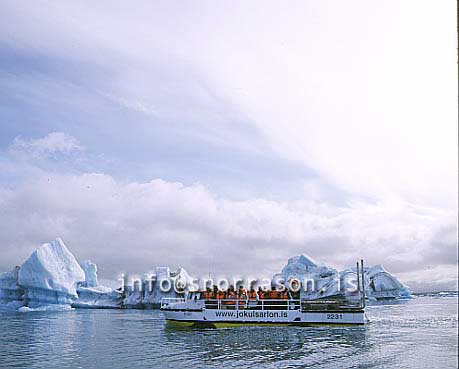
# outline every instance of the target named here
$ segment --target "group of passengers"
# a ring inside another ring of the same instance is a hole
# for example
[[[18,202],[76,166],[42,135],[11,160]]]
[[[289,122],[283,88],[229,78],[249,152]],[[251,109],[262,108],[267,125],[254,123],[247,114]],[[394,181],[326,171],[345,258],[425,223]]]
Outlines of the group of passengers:
[[[292,296],[287,289],[281,290],[273,289],[269,290],[265,290],[259,287],[257,291],[253,288],[248,291],[241,285],[237,291],[232,284],[227,290],[220,290],[217,286],[213,286],[213,289],[209,288],[203,293],[203,298],[206,300],[251,300],[288,300],[297,296]]]

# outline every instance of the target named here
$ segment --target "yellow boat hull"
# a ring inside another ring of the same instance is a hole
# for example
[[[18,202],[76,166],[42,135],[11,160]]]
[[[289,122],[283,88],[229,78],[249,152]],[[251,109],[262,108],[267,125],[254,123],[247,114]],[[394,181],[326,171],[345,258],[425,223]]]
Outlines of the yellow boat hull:
[[[285,322],[283,323],[275,322],[212,322],[186,321],[173,320],[167,319],[166,322],[168,326],[180,328],[232,328],[246,326],[338,326],[354,326],[357,324],[335,323],[309,323]]]

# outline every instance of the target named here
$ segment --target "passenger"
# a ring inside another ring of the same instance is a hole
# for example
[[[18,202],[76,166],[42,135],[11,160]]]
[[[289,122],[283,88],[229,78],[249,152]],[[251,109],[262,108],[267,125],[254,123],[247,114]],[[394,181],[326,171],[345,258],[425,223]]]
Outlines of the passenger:
[[[212,302],[210,301],[212,297],[212,292],[210,288],[208,288],[203,292],[201,294],[201,299],[203,299],[205,304],[205,307],[208,308],[212,308]]]
[[[226,300],[230,300],[233,299],[234,289],[233,285],[230,285],[228,289],[225,292],[225,298]]]
[[[265,299],[265,292],[260,286],[258,289],[258,298],[261,300]]]
[[[249,307],[256,307],[258,304],[258,297],[257,293],[253,287],[248,293],[247,296],[247,303]]]
[[[237,297],[236,293],[235,292],[233,288],[233,290],[229,290],[227,294],[227,300],[229,300],[225,303],[230,306],[229,307],[230,309],[234,309],[235,305],[235,301]]]
[[[246,304],[247,296],[246,290],[242,287],[244,286],[240,286],[238,292],[237,297],[238,301],[238,305],[240,309],[241,309],[245,308]]]
[[[203,295],[204,299],[207,300],[212,299],[212,292],[210,288],[207,288]]]

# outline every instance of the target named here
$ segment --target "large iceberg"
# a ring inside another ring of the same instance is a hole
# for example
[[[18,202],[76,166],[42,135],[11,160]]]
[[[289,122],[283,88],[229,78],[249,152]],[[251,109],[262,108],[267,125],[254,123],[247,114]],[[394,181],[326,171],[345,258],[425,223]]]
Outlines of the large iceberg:
[[[30,257],[21,265],[10,271],[0,275],[0,309],[5,310],[34,311],[67,310],[73,307],[99,307],[108,308],[121,307],[121,292],[99,285],[97,278],[97,265],[89,261],[85,261],[80,265],[61,239],[58,238],[52,242],[44,244],[32,253]]]
[[[18,273],[18,285],[24,289],[24,304],[29,307],[36,308],[42,305],[52,304],[65,305],[69,305],[78,298],[76,290],[77,283],[85,280],[84,272],[73,255],[67,248],[61,239],[58,238],[50,243],[46,243],[32,253],[32,254],[20,267]]]
[[[336,269],[316,263],[312,258],[301,255],[289,259],[287,265],[283,268],[281,272],[273,276],[273,285],[286,284],[287,286],[294,280],[301,282],[300,298],[309,300],[340,296],[346,296],[350,298],[356,293],[346,292],[348,288],[342,288],[347,285],[349,280],[353,277],[350,273],[339,273]]]
[[[312,258],[302,255],[289,258],[287,265],[283,268],[281,272],[273,276],[273,285],[286,284],[295,279],[301,282],[302,286],[300,294],[301,298],[307,299],[334,298],[344,298],[348,300],[357,300],[359,296],[356,289],[357,273],[355,268],[351,268],[340,272],[333,268],[316,263]],[[370,299],[405,298],[411,297],[411,292],[395,277],[384,269],[381,265],[364,268],[364,283],[366,296]]]
[[[376,265],[376,266],[365,268],[366,283],[365,290],[369,297],[372,297],[376,299],[399,298],[408,298],[412,297],[409,288],[401,283],[396,277],[388,272],[380,265]]]
[[[9,272],[3,273],[0,277],[0,305],[1,310],[17,309],[21,311],[40,310],[55,310],[70,309],[70,304],[78,298],[76,290],[77,283],[84,280],[84,273],[75,258],[69,251],[62,240],[58,238],[50,243],[46,243],[33,252],[29,258],[21,265]]]
[[[172,298],[183,297],[185,293],[193,289],[193,278],[182,268],[178,268],[175,272],[171,272],[169,267],[156,267],[155,270],[144,274],[141,278],[130,280],[127,278],[124,289],[125,298],[123,300],[123,306],[127,308],[137,308],[146,309],[159,307],[162,298]]]

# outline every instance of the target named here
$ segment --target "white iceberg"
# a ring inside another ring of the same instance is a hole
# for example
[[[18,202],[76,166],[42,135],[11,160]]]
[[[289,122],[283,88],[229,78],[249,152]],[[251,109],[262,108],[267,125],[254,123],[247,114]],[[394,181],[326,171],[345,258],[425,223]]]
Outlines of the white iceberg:
[[[412,298],[411,292],[408,287],[404,285],[393,275],[388,272],[380,265],[376,265],[376,266],[365,268],[365,273],[366,279],[365,290],[367,295],[376,299],[407,298]]]
[[[79,308],[121,308],[121,292],[106,286],[99,285],[97,273],[97,265],[89,260],[81,261],[81,266],[84,271],[85,279],[83,282],[79,283],[77,289],[78,299],[72,303],[72,307]]]
[[[23,297],[24,293],[24,289],[18,285],[18,278],[19,266],[17,266],[11,271],[0,274],[0,311],[16,310],[24,305],[24,301]]]
[[[108,287],[103,286],[87,287],[81,286],[77,288],[78,299],[72,303],[72,307],[77,308],[120,308],[122,300],[121,299],[121,292]]]
[[[2,273],[0,276],[0,304],[6,304],[15,301],[22,301],[23,299],[24,290],[18,285],[18,274],[20,267],[16,266],[12,271]]]
[[[283,268],[281,272],[273,276],[273,285],[285,284],[288,286],[294,279],[301,283],[300,297],[303,299],[315,300],[314,299],[345,295],[341,290],[341,284],[343,282],[343,276],[335,269],[324,265],[320,265],[311,258],[303,255],[289,258],[287,265]]]
[[[97,265],[89,260],[84,260],[81,264],[81,268],[83,269],[85,276],[85,280],[81,285],[85,287],[94,287],[98,286],[97,267]]]
[[[338,298],[344,298],[348,300],[358,300],[359,296],[356,283],[357,279],[356,269],[352,268],[339,272],[335,269],[327,266],[316,263],[312,258],[301,255],[289,259],[287,265],[283,268],[281,272],[273,276],[273,285],[275,286],[281,283],[287,284],[293,279],[299,280],[302,284],[300,295],[303,299]],[[364,281],[366,297],[370,299],[407,298],[411,297],[411,293],[407,287],[397,280],[398,279],[385,270],[381,265],[364,268]]]
[[[139,279],[134,279],[134,283],[128,279],[125,288],[125,297],[123,300],[123,306],[127,308],[140,308],[144,309],[159,308],[162,298],[172,298],[183,297],[186,293],[192,289],[193,283],[193,278],[182,268],[178,268],[176,272],[171,272],[169,267],[156,267],[155,270],[145,274]]]
[[[61,239],[58,238],[50,243],[46,243],[33,252],[31,256],[20,266],[18,273],[18,285],[24,289],[24,302],[26,306],[33,308],[48,304],[69,305],[78,298],[76,290],[77,283],[85,280],[84,272],[73,255],[67,248]]]
[[[57,311],[68,310],[74,307],[94,307],[113,308],[120,307],[121,301],[121,293],[110,288],[98,285],[96,264],[89,261],[82,262],[83,268],[79,265],[75,257],[67,248],[62,240],[58,238],[50,243],[46,243],[33,252],[29,258],[19,267],[10,272],[3,273],[0,277],[0,310],[17,310],[21,312],[36,311]]]

